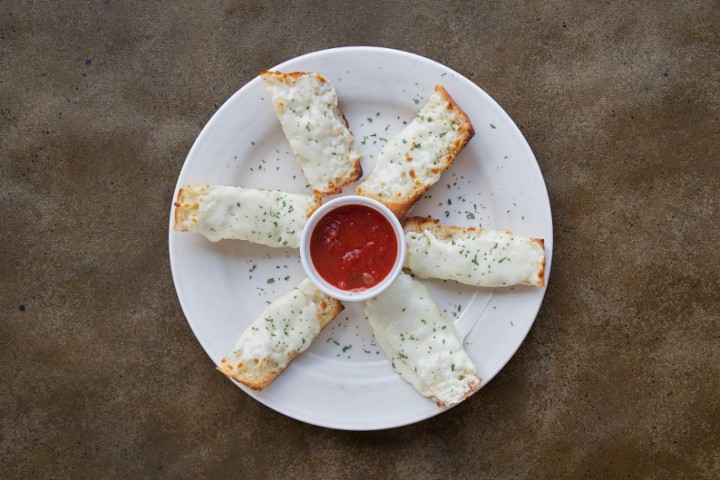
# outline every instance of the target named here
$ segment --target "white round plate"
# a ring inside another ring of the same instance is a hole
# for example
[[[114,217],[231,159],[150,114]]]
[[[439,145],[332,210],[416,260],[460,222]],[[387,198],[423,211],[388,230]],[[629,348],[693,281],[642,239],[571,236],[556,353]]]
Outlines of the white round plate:
[[[364,152],[363,170],[370,173],[380,148],[409,122],[428,99],[437,83],[444,86],[470,118],[477,133],[451,166],[417,204],[411,215],[433,215],[445,224],[508,229],[519,235],[545,238],[548,280],[552,250],[552,229],[550,205],[542,175],[530,148],[513,121],[489,95],[462,75],[441,64],[410,53],[375,47],[344,47],[307,54],[271,68],[282,71],[314,71],[322,73],[333,84],[359,148]],[[426,419],[444,411],[400,378],[377,347],[363,313],[362,303],[347,303],[346,308],[288,368],[261,393],[239,386],[248,394],[274,410],[306,423],[346,430],[370,430],[397,427]],[[275,249],[242,241],[209,242],[202,235],[173,232],[171,207],[169,241],[170,264],[180,303],[193,331],[215,365],[232,349],[237,338],[267,304],[298,284],[304,277],[298,249]],[[284,136],[261,80],[256,77],[232,96],[209,121],[196,140],[179,175],[175,196],[183,184],[199,182],[310,193],[308,186]],[[544,296],[545,288],[523,287],[479,289],[450,282],[423,280],[465,340],[465,347],[486,385],[509,360],[530,330]],[[222,375],[208,364],[208,374]],[[343,194],[355,192],[353,184]]]

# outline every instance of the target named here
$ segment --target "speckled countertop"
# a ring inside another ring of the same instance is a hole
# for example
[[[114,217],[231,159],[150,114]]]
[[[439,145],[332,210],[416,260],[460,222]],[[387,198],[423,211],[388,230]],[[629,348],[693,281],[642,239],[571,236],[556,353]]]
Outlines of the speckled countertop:
[[[374,1],[351,5],[331,2],[0,2],[0,382],[0,477],[5,478],[668,478],[720,478],[720,221],[720,5],[716,2],[479,2],[415,2],[412,7]],[[552,203],[555,238],[552,276],[542,308],[526,341],[502,372],[468,402],[425,422],[392,430],[360,433],[323,429],[286,418],[248,397],[215,371],[184,318],[171,280],[167,248],[168,209],[180,168],[200,129],[227,98],[262,70],[300,54],[341,45],[379,45],[418,53],[450,66],[483,87],[518,124],[538,159]]]

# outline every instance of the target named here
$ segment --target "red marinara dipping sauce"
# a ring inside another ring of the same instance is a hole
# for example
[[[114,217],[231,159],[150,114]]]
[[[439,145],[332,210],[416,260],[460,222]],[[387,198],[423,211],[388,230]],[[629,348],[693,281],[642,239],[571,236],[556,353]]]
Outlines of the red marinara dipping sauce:
[[[371,208],[361,205],[344,205],[332,210],[320,219],[311,236],[309,249],[312,263],[320,276],[329,283],[341,289],[350,291],[367,289],[381,282],[391,271],[396,259],[398,251],[397,242],[392,225],[382,214]]]

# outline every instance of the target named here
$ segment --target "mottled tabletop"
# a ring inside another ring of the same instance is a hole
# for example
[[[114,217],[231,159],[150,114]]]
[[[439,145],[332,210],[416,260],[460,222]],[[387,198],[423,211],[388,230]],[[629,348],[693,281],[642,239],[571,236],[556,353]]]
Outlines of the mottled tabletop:
[[[107,2],[0,2],[0,419],[0,470],[2,478],[671,478],[720,478],[720,234],[720,4],[716,2],[323,2]],[[517,124],[535,154],[549,193],[554,231],[553,267],[544,300],[530,333],[505,368],[473,397],[443,414],[402,428],[361,432],[334,430],[302,423],[265,407],[218,373],[185,320],[171,276],[168,251],[168,216],[179,171],[202,127],[234,92],[269,67],[306,53],[336,46],[383,46],[422,55],[458,71],[493,97]]]

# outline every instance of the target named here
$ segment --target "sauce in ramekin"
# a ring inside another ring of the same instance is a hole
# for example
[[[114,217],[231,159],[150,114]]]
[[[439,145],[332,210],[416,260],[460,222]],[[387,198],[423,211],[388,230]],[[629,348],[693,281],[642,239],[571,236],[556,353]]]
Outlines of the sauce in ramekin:
[[[346,291],[356,291],[368,289],[381,282],[392,270],[398,255],[398,242],[392,225],[381,213],[364,205],[352,204],[338,207],[330,211],[320,219],[311,236],[309,248],[312,263],[320,276],[331,285]]]

